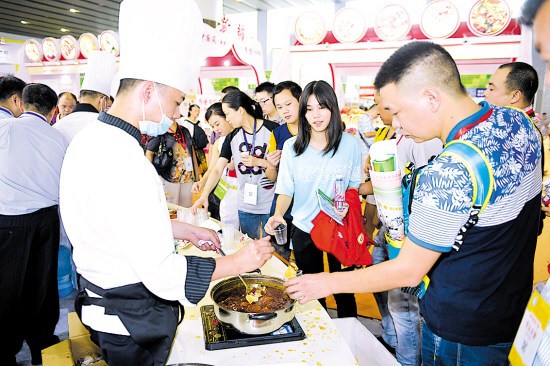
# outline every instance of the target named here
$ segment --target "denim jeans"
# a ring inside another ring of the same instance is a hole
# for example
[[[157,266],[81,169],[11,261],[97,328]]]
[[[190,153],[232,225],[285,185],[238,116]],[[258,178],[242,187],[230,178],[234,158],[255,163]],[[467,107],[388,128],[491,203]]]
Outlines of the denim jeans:
[[[513,342],[500,343],[484,346],[472,346],[446,340],[434,334],[427,325],[423,322],[422,331],[422,358],[424,366],[452,366],[456,365],[473,366],[492,366],[509,365],[508,356]]]
[[[399,288],[384,292],[374,294],[376,300],[382,317],[382,322],[383,332],[382,337],[390,346],[395,346],[396,352],[396,359],[402,365],[420,365],[421,361],[420,356],[421,350],[420,339],[420,328],[421,326],[419,312],[418,300],[416,296],[404,293]],[[372,256],[374,265],[389,259],[387,249],[387,245],[384,237],[385,227],[382,227],[374,240],[379,246],[374,248]]]
[[[260,238],[260,227],[265,236],[264,228],[266,223],[270,216],[269,214],[256,214],[244,212],[239,210],[238,213],[241,230],[242,234],[247,234],[250,238],[255,239]]]

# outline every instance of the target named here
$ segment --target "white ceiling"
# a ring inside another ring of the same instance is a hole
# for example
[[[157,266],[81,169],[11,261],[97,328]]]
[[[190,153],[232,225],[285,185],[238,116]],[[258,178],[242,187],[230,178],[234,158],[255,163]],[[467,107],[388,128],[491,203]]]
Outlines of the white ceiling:
[[[42,38],[50,36],[57,38],[69,33],[77,38],[82,34],[88,32],[98,34],[106,30],[118,30],[118,14],[121,0],[95,0],[91,1],[73,0],[1,0],[0,5],[0,37],[2,32],[26,36]],[[248,12],[258,10],[267,10],[312,5],[343,2],[343,0],[224,0],[224,14],[230,14]],[[79,9],[80,13],[70,13],[70,8]],[[30,23],[25,25],[21,23],[22,19]],[[66,28],[68,32],[62,32],[60,28]]]

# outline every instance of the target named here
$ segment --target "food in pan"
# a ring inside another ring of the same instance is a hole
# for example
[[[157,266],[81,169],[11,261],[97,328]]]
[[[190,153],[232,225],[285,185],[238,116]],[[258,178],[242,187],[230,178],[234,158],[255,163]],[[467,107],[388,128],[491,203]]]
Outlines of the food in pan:
[[[258,297],[258,300],[251,303],[247,300],[247,294],[245,288],[242,286],[234,289],[228,297],[218,302],[219,306],[228,310],[250,313],[262,313],[271,312],[283,309],[291,304],[291,300],[283,289],[267,286],[262,286],[266,291]],[[258,290],[262,293],[262,288]]]

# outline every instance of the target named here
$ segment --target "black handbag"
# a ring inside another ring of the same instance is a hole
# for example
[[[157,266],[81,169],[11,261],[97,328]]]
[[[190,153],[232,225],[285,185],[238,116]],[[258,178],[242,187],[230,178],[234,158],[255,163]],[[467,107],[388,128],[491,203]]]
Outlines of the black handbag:
[[[159,138],[159,144],[158,149],[154,155],[153,160],[153,164],[159,175],[163,176],[169,175],[173,162],[173,153],[172,149],[167,147],[166,136],[162,134]]]

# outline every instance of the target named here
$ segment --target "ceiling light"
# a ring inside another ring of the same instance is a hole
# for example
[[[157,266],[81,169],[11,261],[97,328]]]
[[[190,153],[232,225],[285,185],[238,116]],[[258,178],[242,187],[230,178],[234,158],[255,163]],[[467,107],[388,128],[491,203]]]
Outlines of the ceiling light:
[[[26,24],[24,25],[30,24],[30,22],[23,20],[19,21],[23,24]]]
[[[72,8],[68,10],[72,13],[79,13],[80,11],[76,9]]]
[[[70,30],[63,28],[61,28],[60,31],[63,32],[67,32]]]
[[[224,66],[226,67],[230,66],[230,62],[227,60],[226,59],[223,63]]]

